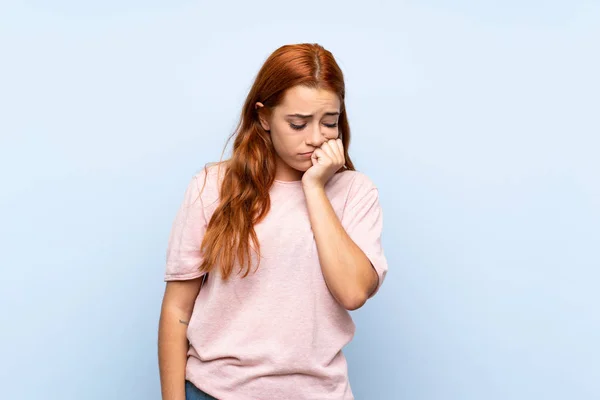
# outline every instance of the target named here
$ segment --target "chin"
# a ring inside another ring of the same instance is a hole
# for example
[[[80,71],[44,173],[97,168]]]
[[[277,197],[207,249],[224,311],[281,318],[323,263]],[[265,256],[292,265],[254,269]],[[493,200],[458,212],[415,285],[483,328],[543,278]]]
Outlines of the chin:
[[[290,165],[293,166],[291,167],[297,170],[302,172],[306,172],[312,165],[312,163],[310,159],[306,161],[308,162],[302,163],[295,163],[294,165]]]

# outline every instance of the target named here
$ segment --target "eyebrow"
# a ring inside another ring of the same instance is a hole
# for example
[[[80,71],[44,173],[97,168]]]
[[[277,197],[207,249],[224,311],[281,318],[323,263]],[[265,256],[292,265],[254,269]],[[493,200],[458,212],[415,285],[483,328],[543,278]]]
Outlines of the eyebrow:
[[[313,114],[305,115],[297,113],[295,114],[288,114],[287,117],[295,117],[308,119],[306,118],[311,118],[314,116],[312,115]],[[340,112],[328,112],[323,115],[327,116],[335,116],[340,115]]]

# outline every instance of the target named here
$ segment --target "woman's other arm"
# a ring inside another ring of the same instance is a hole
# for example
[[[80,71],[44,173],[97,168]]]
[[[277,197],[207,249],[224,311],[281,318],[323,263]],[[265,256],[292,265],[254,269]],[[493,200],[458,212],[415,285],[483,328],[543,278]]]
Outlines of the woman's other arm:
[[[187,328],[193,309],[194,304],[200,290],[202,278],[192,280],[167,282],[161,308],[158,337],[158,353],[162,400],[185,400],[185,373],[188,347]]]

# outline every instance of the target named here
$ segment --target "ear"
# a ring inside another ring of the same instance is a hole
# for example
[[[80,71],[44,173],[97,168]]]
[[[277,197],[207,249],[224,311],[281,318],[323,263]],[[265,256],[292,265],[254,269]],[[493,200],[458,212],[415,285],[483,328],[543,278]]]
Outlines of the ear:
[[[256,109],[258,115],[259,121],[264,130],[268,132],[270,131],[270,125],[265,115],[264,114],[264,110],[266,110],[265,105],[260,102],[256,102],[255,105],[255,111]]]

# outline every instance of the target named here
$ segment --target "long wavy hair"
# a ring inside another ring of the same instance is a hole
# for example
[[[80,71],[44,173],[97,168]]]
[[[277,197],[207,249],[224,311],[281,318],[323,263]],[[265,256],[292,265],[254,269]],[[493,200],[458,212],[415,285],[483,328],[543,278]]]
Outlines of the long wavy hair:
[[[244,103],[239,123],[227,142],[234,138],[232,157],[218,164],[225,165],[223,179],[219,192],[220,202],[209,222],[201,246],[203,260],[200,271],[209,272],[219,265],[223,279],[228,279],[237,261],[244,278],[248,275],[252,266],[251,250],[256,251],[260,262],[260,245],[254,228],[267,214],[270,209],[269,191],[275,179],[276,165],[275,151],[270,134],[260,124],[255,104],[261,102],[268,113],[281,102],[287,90],[298,85],[329,90],[338,94],[341,104],[338,128],[344,146],[345,166],[337,172],[355,169],[348,153],[350,138],[350,129],[345,108],[345,88],[343,74],[331,53],[319,44],[304,44],[283,45],[273,52],[267,59],[259,71]]]

